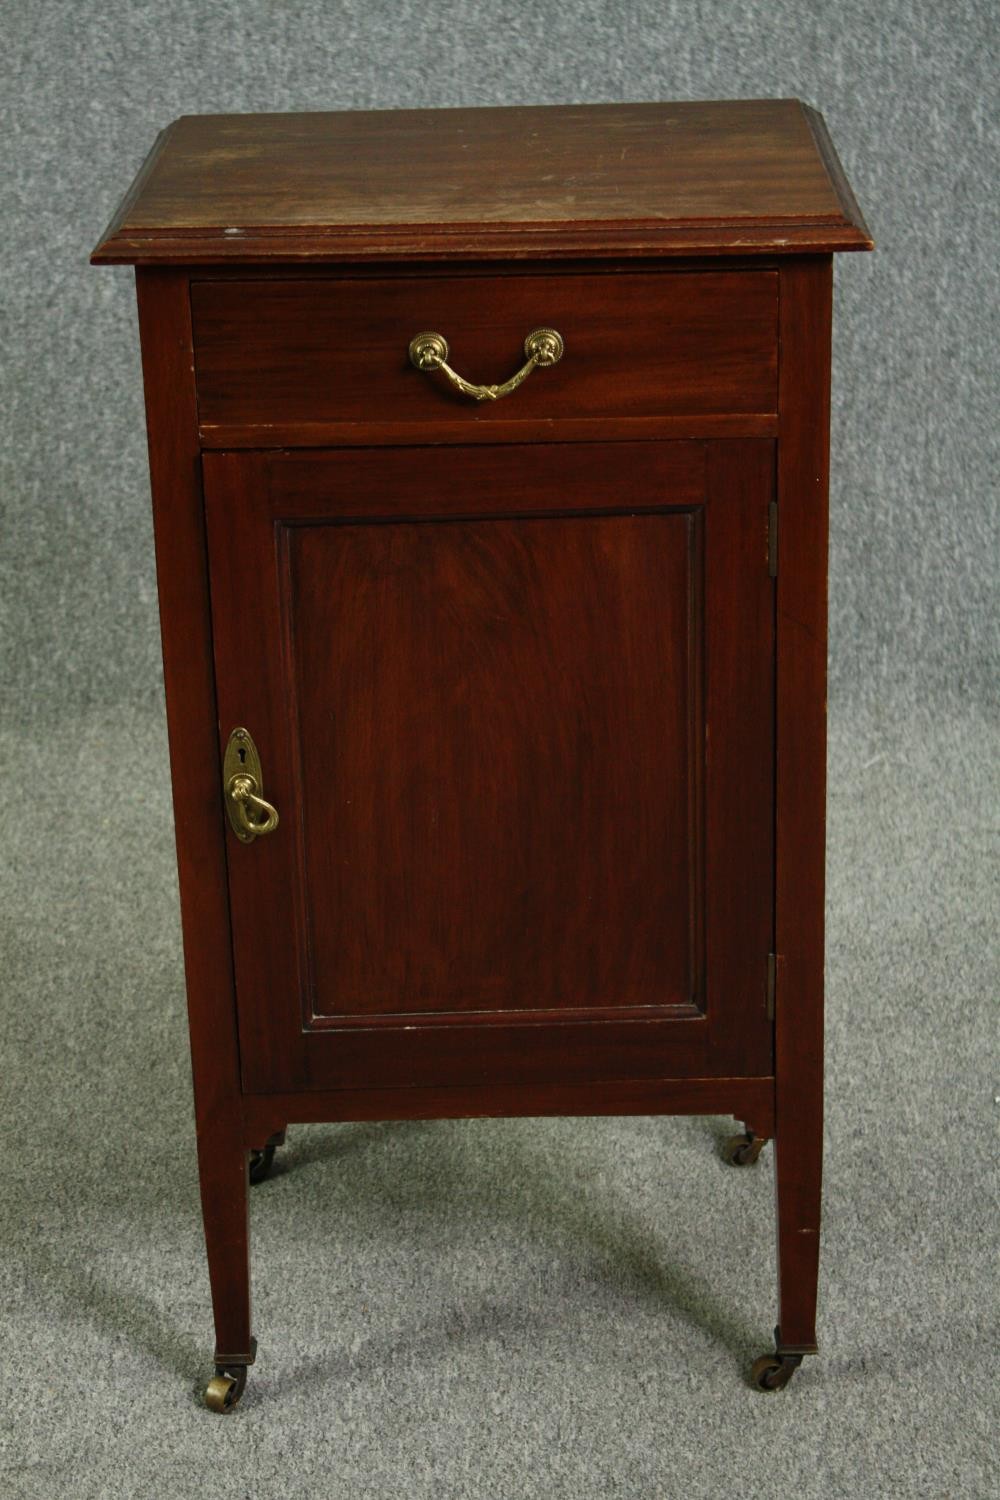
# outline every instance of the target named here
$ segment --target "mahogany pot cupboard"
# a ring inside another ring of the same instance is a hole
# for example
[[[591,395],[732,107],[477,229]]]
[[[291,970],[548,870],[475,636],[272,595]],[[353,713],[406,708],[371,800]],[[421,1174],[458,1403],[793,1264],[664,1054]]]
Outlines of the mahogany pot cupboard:
[[[729,1113],[745,1124],[724,1154],[743,1165],[774,1138],[779,1282],[776,1348],[754,1364],[753,1383],[777,1390],[815,1345],[821,1166],[827,494],[832,252],[872,245],[820,116],[795,99],[732,102],[181,117],[161,135],[92,259],[136,265],[203,1210],[217,1342],[207,1404],[224,1412],[238,1402],[256,1351],[250,1311],[248,1184],[264,1177],[288,1123],[486,1116]]]

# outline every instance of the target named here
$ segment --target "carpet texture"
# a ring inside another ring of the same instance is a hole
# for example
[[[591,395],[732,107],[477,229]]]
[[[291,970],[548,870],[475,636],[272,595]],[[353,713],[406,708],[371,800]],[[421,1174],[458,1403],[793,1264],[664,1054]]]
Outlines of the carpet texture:
[[[49,719],[64,709],[156,698],[160,671],[132,272],[87,267],[86,258],[161,127],[180,113],[740,97],[802,97],[823,111],[879,249],[836,259],[831,557],[831,688],[873,708],[890,693],[923,700],[931,690],[953,701],[994,692],[1000,642],[988,560],[1000,553],[995,375],[999,332],[996,58],[1000,12],[986,0],[838,0],[754,0],[737,6],[722,0],[495,4],[477,0],[324,5],[317,0],[179,0],[169,8],[149,0],[74,0],[73,6],[17,6],[6,0],[0,96],[8,169],[0,178],[4,257],[4,437],[0,487],[7,518],[0,558],[0,671],[19,716]]]
[[[982,718],[834,719],[831,738],[828,1110],[820,1345],[784,1393],[765,1397],[745,1384],[749,1361],[768,1348],[775,1311],[770,1147],[754,1169],[728,1168],[717,1153],[733,1122],[717,1119],[494,1121],[297,1127],[251,1204],[258,1358],[240,1409],[220,1419],[200,1405],[213,1345],[198,1201],[170,816],[165,783],[134,774],[162,761],[162,717],[122,710],[67,718],[59,737],[65,769],[53,775],[50,740],[4,736],[5,781],[21,790],[2,804],[5,1094],[0,1492],[11,1497],[393,1497],[810,1496],[994,1496],[997,1378],[995,1017],[997,866],[988,859],[998,811]]]
[[[7,1137],[0,1208],[0,1494],[13,1500],[140,1497],[604,1497],[939,1496],[976,1500],[997,1494],[997,956],[998,862],[995,353],[997,338],[996,9],[984,3],[882,0],[534,4],[219,0],[76,0],[72,6],[4,6],[0,119],[4,133],[0,497],[0,1081]],[[222,1421],[200,1405],[213,1340],[198,1204],[132,275],[87,267],[85,258],[160,127],[181,112],[801,95],[823,111],[880,248],[837,261],[832,490],[828,1133],[820,1355],[777,1397],[750,1391],[744,1370],[768,1345],[775,1317],[769,1149],[756,1169],[727,1169],[717,1151],[732,1123],[717,1119],[505,1121],[297,1128],[253,1204],[255,1323],[262,1349],[241,1409]]]

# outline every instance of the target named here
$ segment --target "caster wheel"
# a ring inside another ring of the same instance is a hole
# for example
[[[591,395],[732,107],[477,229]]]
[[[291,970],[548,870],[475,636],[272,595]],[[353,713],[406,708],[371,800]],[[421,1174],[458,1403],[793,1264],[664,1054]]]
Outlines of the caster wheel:
[[[205,1393],[205,1400],[208,1407],[216,1413],[225,1414],[234,1409],[243,1394],[247,1377],[247,1366],[234,1366],[230,1368],[216,1367],[216,1373],[207,1386]]]
[[[741,1166],[751,1165],[757,1161],[766,1142],[766,1138],[753,1135],[748,1133],[731,1137],[726,1142],[723,1149],[724,1158],[730,1165]]]
[[[783,1356],[776,1354],[762,1356],[755,1361],[751,1370],[751,1382],[758,1389],[764,1391],[775,1391],[783,1388],[788,1384],[801,1361],[801,1356]]]
[[[249,1180],[251,1185],[257,1185],[263,1182],[269,1176],[276,1149],[274,1145],[269,1144],[260,1150],[254,1150],[250,1151],[249,1170]]]
[[[249,1180],[251,1185],[258,1185],[269,1176],[277,1148],[285,1143],[286,1129],[282,1128],[270,1136],[260,1149],[251,1149],[249,1153]]]

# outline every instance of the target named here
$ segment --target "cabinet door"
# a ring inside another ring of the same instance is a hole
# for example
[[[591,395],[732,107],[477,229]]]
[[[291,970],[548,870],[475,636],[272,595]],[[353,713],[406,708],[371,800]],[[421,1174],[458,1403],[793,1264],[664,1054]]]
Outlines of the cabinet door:
[[[771,441],[560,444],[207,454],[204,463],[221,753],[233,726],[246,726],[261,752],[265,795],[281,812],[278,830],[245,846],[227,831],[241,1057],[247,1091],[760,1075],[773,1071],[765,984],[772,927],[773,586],[767,564],[767,518],[774,473]]]

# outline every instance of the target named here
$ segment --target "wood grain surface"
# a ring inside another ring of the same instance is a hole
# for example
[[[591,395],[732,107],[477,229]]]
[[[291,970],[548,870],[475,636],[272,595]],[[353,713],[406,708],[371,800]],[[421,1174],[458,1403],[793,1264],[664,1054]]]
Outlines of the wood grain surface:
[[[185,116],[166,129],[94,253],[95,262],[211,262],[403,257],[506,256],[772,252],[870,248],[872,243],[819,116],[796,99],[243,115]]]
[[[304,455],[215,454],[204,459],[222,737],[238,722],[254,733],[283,822],[276,836],[230,851],[230,873],[245,1085],[253,1089],[550,1082],[678,1074],[766,1074],[772,1064],[764,988],[772,919],[770,778],[773,658],[773,583],[766,572],[766,515],[773,484],[773,445],[754,441],[711,444],[633,444],[360,450]]]
[[[872,244],[821,117],[796,99],[182,118],[162,133],[93,258],[136,264],[203,1210],[219,1356],[252,1359],[246,1152],[294,1121],[544,1114],[732,1111],[775,1140],[781,1349],[815,1350],[822,1155],[826,577],[832,251]],[[444,334],[465,377],[490,384],[514,373],[526,333],[550,323],[567,339],[564,360],[494,406],[472,407],[406,362],[408,339],[427,328]],[[226,829],[219,762],[229,730],[241,723],[255,736],[281,822],[275,834],[243,846]],[[777,578],[768,566],[776,501]]]
[[[274,427],[292,433],[330,423],[386,422],[410,427],[418,437],[439,422],[459,424],[457,430],[521,422],[596,421],[701,413],[774,414],[777,406],[777,271],[747,271],[548,276],[424,278],[343,278],[249,282],[197,282],[191,287],[200,421],[204,431],[257,426],[259,442],[270,442]],[[440,332],[450,344],[450,363],[464,378],[479,384],[501,383],[523,365],[525,336],[539,327],[555,327],[565,339],[565,354],[556,366],[535,370],[517,390],[501,400],[477,402],[455,390],[442,373],[415,370],[407,357],[411,337],[424,330]]]
[[[216,750],[216,705],[202,491],[197,440],[188,283],[183,273],[154,267],[136,273],[149,443],[149,458],[174,817],[183,936],[201,1197],[218,1353],[247,1356],[251,1348],[247,1155],[236,1110],[241,1084],[223,828],[221,767]]]
[[[244,1094],[239,1104],[244,1119],[244,1138],[248,1146],[257,1146],[287,1123],[464,1118],[683,1114],[732,1115],[741,1120],[752,1118],[761,1134],[771,1136],[774,1128],[774,1077],[660,1077],[579,1084],[550,1083],[426,1088],[310,1090],[290,1093]]]
[[[780,523],[780,555],[777,596],[776,911],[776,1127],[775,1152],[781,1342],[808,1350],[815,1347],[823,1148],[827,605],[827,564],[832,260],[828,256],[791,261],[781,275],[781,434],[777,474]]]

